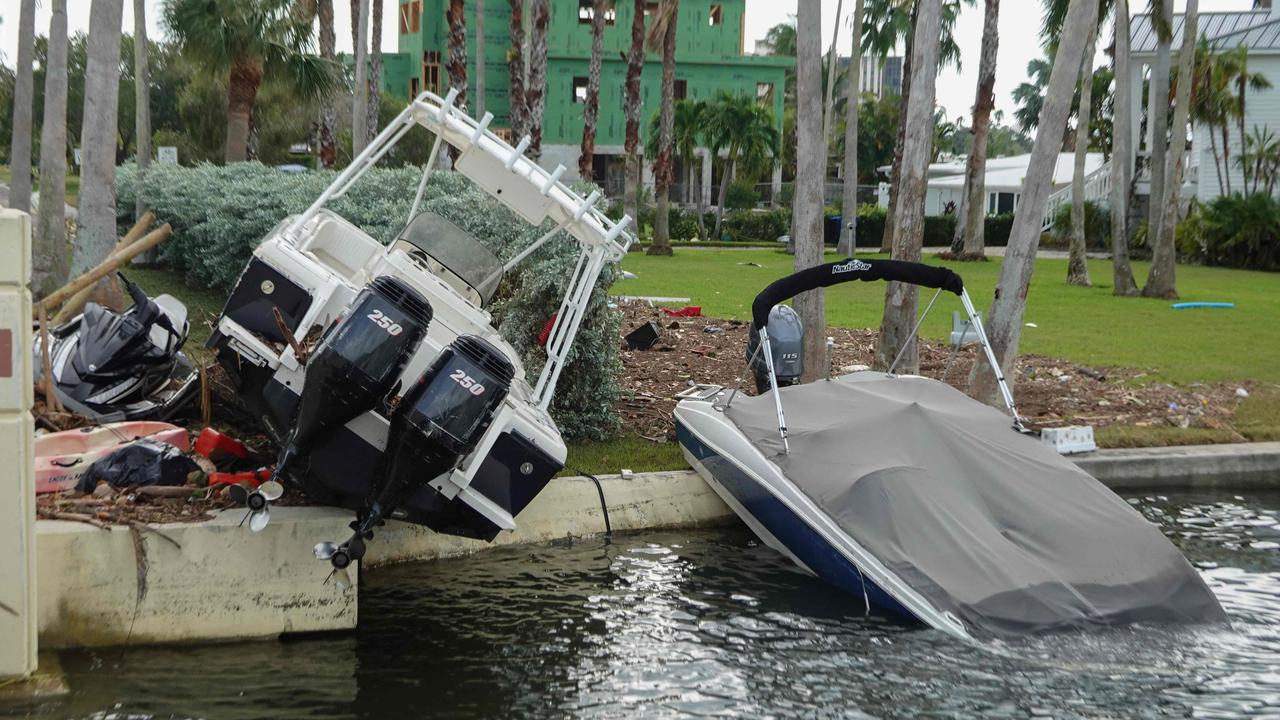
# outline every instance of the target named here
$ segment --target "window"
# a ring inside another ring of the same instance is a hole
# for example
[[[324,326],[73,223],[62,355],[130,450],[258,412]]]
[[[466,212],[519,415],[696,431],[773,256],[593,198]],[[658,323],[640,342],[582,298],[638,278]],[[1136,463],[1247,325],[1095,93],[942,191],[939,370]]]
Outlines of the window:
[[[412,0],[411,5],[410,17],[411,23],[411,30],[414,34],[420,32],[421,28],[421,24],[422,4],[421,0]]]
[[[708,19],[710,26],[720,26],[723,22],[723,6],[719,4],[712,4],[710,8]]]
[[[675,100],[679,100],[687,98],[687,80],[679,79],[674,80],[673,97]]]
[[[645,4],[644,13],[644,17],[649,18],[654,16],[658,13],[659,7],[659,2],[649,2]]]
[[[586,103],[587,95],[588,78],[581,76],[574,76],[572,86],[572,102],[576,104]]]
[[[1017,195],[1014,193],[999,192],[1001,193],[989,193],[988,214],[1010,214],[1015,212]]]
[[[409,33],[410,23],[411,4],[409,3],[399,5],[399,34],[404,35]]]
[[[422,76],[425,89],[438,93],[440,90],[441,67],[440,63],[441,57],[439,51],[432,50],[428,50],[423,52]]]
[[[774,87],[772,83],[757,83],[756,94],[757,92],[757,100],[762,103],[768,104],[772,103],[773,97],[773,91]]]
[[[594,0],[579,0],[578,13],[578,24],[591,25],[594,14]],[[615,24],[616,18],[616,11],[611,2],[606,5],[604,13],[605,24],[611,26]]]
[[[410,79],[410,83],[409,94],[410,98],[416,98],[420,91],[420,82],[419,78],[415,77]]]

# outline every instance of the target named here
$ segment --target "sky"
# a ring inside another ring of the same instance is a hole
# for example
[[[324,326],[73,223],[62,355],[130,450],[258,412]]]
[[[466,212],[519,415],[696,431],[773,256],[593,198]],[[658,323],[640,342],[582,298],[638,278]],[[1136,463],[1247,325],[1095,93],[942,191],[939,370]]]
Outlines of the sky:
[[[1012,99],[1012,89],[1025,80],[1027,63],[1042,54],[1038,33],[1041,3],[1037,0],[1003,0],[1000,19],[1000,40],[996,89],[996,107],[1010,117],[1015,106]],[[983,22],[983,3],[979,0],[974,7],[964,7],[955,28],[962,55],[960,68],[947,68],[939,74],[937,86],[937,103],[945,108],[950,118],[967,120],[974,96]],[[797,0],[746,0],[746,24],[747,52],[774,25],[786,22],[796,13]],[[17,45],[17,0],[5,0],[0,15],[0,53],[5,64],[12,65]],[[397,46],[396,0],[384,0],[383,49],[393,52]],[[87,30],[91,0],[67,0],[70,33]],[[854,0],[843,2],[837,46],[841,55],[848,55],[851,45],[851,17]],[[838,0],[822,0],[823,49],[829,48],[836,19]],[[1200,12],[1249,10],[1252,0],[1202,0]],[[49,20],[49,0],[37,0],[36,34],[46,34]],[[146,0],[148,27],[152,36],[158,35],[160,0]],[[339,0],[335,4],[335,26],[341,30],[350,26],[350,3]],[[337,31],[338,52],[351,50],[350,31]],[[133,32],[132,2],[125,2],[124,32]],[[1101,50],[1108,40],[1099,43],[1098,65],[1105,64],[1106,59]],[[1175,0],[1175,11],[1182,12],[1186,0]],[[1104,29],[1104,38],[1110,38],[1110,29]],[[1138,0],[1134,5],[1145,7],[1146,3]]]

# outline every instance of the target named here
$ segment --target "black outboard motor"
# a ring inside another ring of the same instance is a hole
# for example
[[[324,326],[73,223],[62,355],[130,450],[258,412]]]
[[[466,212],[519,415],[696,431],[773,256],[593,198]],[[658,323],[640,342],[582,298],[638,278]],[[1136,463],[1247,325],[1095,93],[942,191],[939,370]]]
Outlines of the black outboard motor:
[[[432,307],[421,295],[401,280],[391,276],[379,276],[360,292],[336,327],[330,330],[307,362],[304,382],[292,429],[282,444],[272,480],[284,477],[287,469],[297,457],[308,454],[318,439],[377,406],[393,389],[405,365],[418,347],[433,316]],[[255,515],[250,529],[259,530],[266,526],[266,504],[271,499],[257,491],[248,498],[249,510]],[[279,495],[277,486],[268,489]]]
[[[442,474],[450,471],[475,448],[509,391],[515,369],[509,359],[488,341],[476,336],[461,335],[445,348],[413,387],[403,396],[391,418],[381,483],[375,490],[372,504],[352,526],[356,533],[343,545],[322,542],[314,548],[318,559],[328,559],[338,573],[365,553],[365,541],[373,537],[373,528],[381,523],[412,493]]]
[[[803,369],[803,358],[804,327],[800,318],[791,306],[778,304],[771,309],[767,325],[774,366],[779,386],[798,385]],[[747,357],[756,382],[757,392],[762,393],[771,389],[767,364],[763,355],[757,355],[757,349],[760,343],[758,331],[752,326],[748,342]]]

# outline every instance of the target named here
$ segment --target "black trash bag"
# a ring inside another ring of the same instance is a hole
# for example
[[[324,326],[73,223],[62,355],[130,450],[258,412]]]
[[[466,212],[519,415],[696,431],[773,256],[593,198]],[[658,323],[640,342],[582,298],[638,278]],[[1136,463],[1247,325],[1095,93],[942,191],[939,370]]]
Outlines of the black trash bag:
[[[148,438],[141,438],[102,457],[89,466],[79,480],[76,488],[81,492],[91,492],[101,480],[118,489],[137,486],[150,486],[154,485],[177,486],[185,484],[188,474],[199,469],[198,465],[174,446]]]

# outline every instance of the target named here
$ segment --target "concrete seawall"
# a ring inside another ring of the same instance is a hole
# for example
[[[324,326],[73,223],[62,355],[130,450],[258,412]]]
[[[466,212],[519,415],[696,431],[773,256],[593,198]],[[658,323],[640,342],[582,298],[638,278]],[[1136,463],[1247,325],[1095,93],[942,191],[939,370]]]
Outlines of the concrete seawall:
[[[243,511],[228,511],[206,522],[156,526],[153,532],[135,533],[128,528],[99,529],[74,522],[38,521],[37,530],[39,632],[41,648],[176,642],[192,642],[269,637],[286,633],[354,629],[357,619],[357,590],[340,591],[326,580],[330,568],[311,554],[315,542],[346,538],[352,513],[329,508],[273,507],[271,525],[256,535],[239,525]],[[1280,442],[1244,445],[1101,451],[1072,459],[1116,490],[1280,489]],[[364,570],[401,562],[464,555],[498,545],[545,542],[567,537],[584,537],[605,532],[605,521],[597,488],[589,478],[556,478],[517,519],[519,530],[501,535],[493,544],[436,534],[416,526],[390,522],[370,544]],[[640,474],[625,480],[616,475],[599,477],[614,532],[713,526],[736,521],[731,511],[692,470]]]

